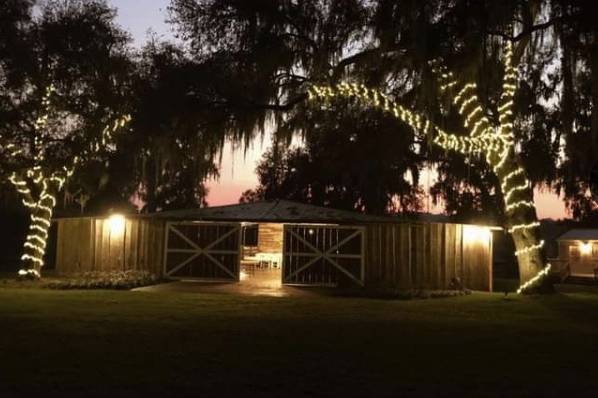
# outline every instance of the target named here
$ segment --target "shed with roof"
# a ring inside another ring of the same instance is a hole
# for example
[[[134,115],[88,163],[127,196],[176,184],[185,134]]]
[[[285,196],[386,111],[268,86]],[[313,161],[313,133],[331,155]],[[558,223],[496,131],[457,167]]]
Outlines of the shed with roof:
[[[182,279],[226,280],[237,282],[267,274],[270,279],[289,285],[368,286],[402,289],[445,289],[463,287],[490,292],[492,284],[492,228],[478,225],[409,221],[389,216],[378,216],[282,200],[275,200],[233,205],[168,211],[147,215],[69,218],[55,220],[57,228],[56,270],[63,274],[91,271],[130,270],[146,270],[161,276]]]
[[[558,258],[550,260],[556,271],[561,274],[561,279],[565,279],[568,277],[587,278],[598,279],[598,229],[587,229],[579,228],[577,229],[572,229],[557,238],[558,250]]]

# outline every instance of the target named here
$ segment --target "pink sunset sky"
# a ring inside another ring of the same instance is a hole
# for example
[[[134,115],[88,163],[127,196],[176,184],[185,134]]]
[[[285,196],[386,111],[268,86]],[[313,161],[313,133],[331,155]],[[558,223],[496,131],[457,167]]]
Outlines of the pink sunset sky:
[[[209,193],[207,200],[210,206],[237,203],[243,191],[253,188],[257,185],[256,166],[262,155],[268,148],[270,141],[269,136],[255,140],[248,150],[238,149],[234,150],[231,145],[226,145],[223,150],[220,173],[220,179],[208,181]],[[165,40],[177,40],[166,21],[167,17],[166,9],[170,0],[109,0],[110,4],[118,10],[117,21],[123,28],[131,33],[134,45],[140,48],[147,39],[150,32]],[[539,217],[558,219],[567,217],[564,201],[552,192],[535,190],[535,199]],[[442,207],[431,207],[430,211],[436,213],[443,213]],[[428,182],[428,178],[424,176],[421,181]],[[429,180],[433,184],[433,172]]]
[[[210,206],[237,203],[243,191],[253,188],[257,185],[257,177],[255,173],[255,169],[263,153],[267,150],[270,143],[270,138],[265,136],[263,140],[257,139],[245,154],[242,149],[233,150],[232,145],[226,145],[223,151],[219,180],[210,180],[208,184],[210,191],[207,199]],[[542,192],[536,188],[535,199],[539,218],[566,219],[567,215],[564,201],[557,194],[550,192]],[[421,178],[423,186],[426,190],[428,182],[427,171],[425,171]],[[440,206],[431,206],[430,211],[434,213],[442,213],[444,209]],[[430,175],[430,184],[434,183],[434,174],[433,170]]]

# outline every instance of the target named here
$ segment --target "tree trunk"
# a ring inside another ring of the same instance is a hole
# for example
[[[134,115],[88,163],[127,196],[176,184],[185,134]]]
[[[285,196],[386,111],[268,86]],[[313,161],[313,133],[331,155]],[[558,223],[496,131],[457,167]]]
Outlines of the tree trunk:
[[[528,184],[526,175],[516,154],[511,150],[501,168],[495,171],[501,184],[501,188],[505,203],[505,214],[507,227],[514,241],[521,285],[536,277],[546,266],[542,248],[543,244],[540,238],[538,220],[535,207],[533,205],[533,191],[530,186],[520,190],[515,190],[509,194],[511,188]],[[529,288],[528,292],[549,292],[553,291],[551,279],[543,276],[534,286]],[[509,208],[509,204],[513,205],[518,203],[522,204]]]
[[[22,257],[23,265],[23,269],[35,269],[41,276],[41,270],[44,264],[44,257],[46,253],[46,247],[53,209],[55,205],[55,201],[54,196],[47,195],[40,198],[32,210],[30,215],[31,220],[27,237],[24,246],[24,253]]]
[[[542,254],[542,250],[533,250],[520,253],[517,257],[520,279],[522,284],[528,281],[534,277],[546,267],[545,262]],[[538,228],[534,229],[518,230],[511,233],[517,252],[525,249],[527,247],[539,245],[541,241],[539,237]],[[507,217],[507,221],[510,225],[522,222],[529,223],[537,221],[534,209],[522,217],[518,215]]]

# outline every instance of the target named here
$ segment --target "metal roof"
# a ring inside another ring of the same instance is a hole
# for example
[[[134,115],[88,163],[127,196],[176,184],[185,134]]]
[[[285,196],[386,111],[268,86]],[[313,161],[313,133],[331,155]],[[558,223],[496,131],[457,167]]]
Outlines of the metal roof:
[[[598,240],[598,229],[572,229],[557,238],[557,240]]]
[[[397,217],[368,215],[354,211],[347,211],[283,200],[269,200],[250,203],[191,209],[167,211],[152,214],[148,217],[173,220],[206,221],[259,222],[293,222],[316,223],[333,223],[337,224],[348,223],[377,223],[398,222],[405,221]]]

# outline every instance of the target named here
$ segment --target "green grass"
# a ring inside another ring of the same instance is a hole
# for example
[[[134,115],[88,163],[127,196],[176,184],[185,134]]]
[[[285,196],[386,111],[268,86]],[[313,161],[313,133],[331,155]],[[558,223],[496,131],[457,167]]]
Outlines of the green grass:
[[[329,297],[281,298],[222,295],[97,291],[61,291],[2,288],[0,292],[0,397],[38,396],[43,397],[169,397],[182,396],[249,397],[350,396],[371,397],[441,396],[482,397],[565,397],[598,396],[598,295],[590,293],[504,299],[502,295],[480,294],[444,299],[399,301]]]

